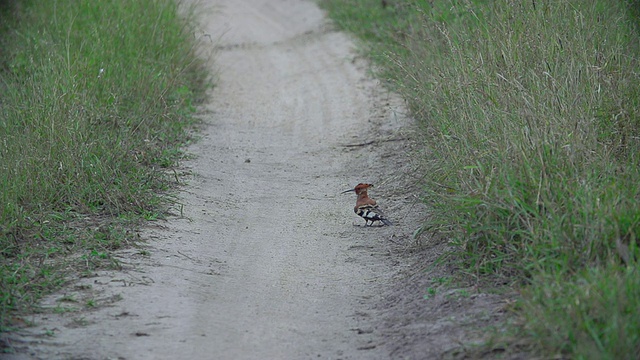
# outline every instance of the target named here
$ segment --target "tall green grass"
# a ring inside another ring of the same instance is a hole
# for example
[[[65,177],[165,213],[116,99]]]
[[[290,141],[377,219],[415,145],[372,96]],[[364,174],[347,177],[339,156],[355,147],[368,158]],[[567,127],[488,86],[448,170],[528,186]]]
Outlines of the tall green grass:
[[[91,259],[109,258],[108,253],[133,237],[128,227],[138,219],[157,217],[164,198],[159,196],[172,183],[165,173],[180,157],[179,145],[187,140],[186,129],[194,122],[190,116],[194,103],[203,93],[208,79],[201,60],[197,55],[193,27],[193,11],[178,8],[177,2],[170,0],[121,1],[117,0],[39,1],[24,0],[3,5],[0,16],[0,210],[0,314],[31,304],[45,291],[62,282],[64,273],[54,260],[72,254],[82,254],[82,264],[89,265]]]
[[[636,358],[640,348],[636,315],[640,305],[638,284],[640,231],[640,39],[632,1],[497,1],[443,0],[426,2],[395,2],[383,9],[379,1],[322,1],[339,25],[367,39],[372,56],[381,67],[380,75],[407,100],[410,110],[420,122],[429,156],[425,160],[425,199],[433,210],[427,228],[447,234],[457,246],[463,271],[474,279],[525,287],[521,315],[527,318],[526,333],[544,354],[586,358]]]

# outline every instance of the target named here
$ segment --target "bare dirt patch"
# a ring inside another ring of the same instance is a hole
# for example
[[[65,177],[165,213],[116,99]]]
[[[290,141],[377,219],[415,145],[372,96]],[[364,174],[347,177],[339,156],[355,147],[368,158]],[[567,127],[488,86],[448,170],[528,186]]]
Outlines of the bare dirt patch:
[[[314,2],[291,0],[222,0],[206,2],[207,12],[202,21],[205,35],[220,39],[216,64],[220,79],[202,116],[205,122],[201,140],[187,150],[196,156],[181,169],[185,183],[171,219],[153,224],[142,232],[143,246],[118,253],[121,271],[101,271],[77,281],[43,301],[43,312],[27,318],[28,325],[4,339],[17,359],[257,359],[331,358],[336,359],[436,358],[452,355],[480,327],[502,315],[502,298],[471,290],[428,293],[435,275],[421,270],[446,249],[446,243],[417,249],[411,234],[421,225],[422,206],[407,184],[413,165],[409,162],[411,121],[405,117],[402,102],[382,89],[378,83],[366,75],[367,65],[355,54],[352,41],[344,34],[334,31]],[[368,227],[351,211],[356,197],[338,193],[364,181],[377,185],[371,193],[396,225],[392,227]]]

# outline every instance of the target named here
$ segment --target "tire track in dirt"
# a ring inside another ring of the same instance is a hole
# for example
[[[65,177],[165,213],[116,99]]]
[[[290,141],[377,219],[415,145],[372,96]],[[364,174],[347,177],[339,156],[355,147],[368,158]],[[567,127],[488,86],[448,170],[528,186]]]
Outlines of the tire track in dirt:
[[[34,316],[35,326],[18,334],[25,358],[224,359],[387,358],[373,307],[379,300],[384,287],[395,273],[389,262],[389,239],[408,233],[400,218],[398,227],[370,228],[352,226],[354,222],[362,223],[351,211],[355,198],[338,193],[364,180],[378,184],[384,175],[369,172],[381,158],[369,148],[345,148],[341,145],[369,140],[372,134],[391,134],[400,124],[393,113],[381,106],[380,90],[357,63],[352,44],[344,34],[332,31],[314,2],[294,0],[211,0],[202,21],[205,32],[215,38],[222,33],[215,62],[221,76],[202,117],[206,123],[201,140],[187,149],[197,157],[184,165],[188,184],[179,195],[182,214],[157,227],[148,229],[141,237],[151,240],[146,258],[134,250],[120,254],[124,272],[101,272],[45,300],[53,309],[61,297],[115,299],[93,310],[58,314],[52,312]],[[384,186],[372,194],[384,203]],[[394,208],[387,209],[392,218]],[[40,336],[52,332],[54,337]]]

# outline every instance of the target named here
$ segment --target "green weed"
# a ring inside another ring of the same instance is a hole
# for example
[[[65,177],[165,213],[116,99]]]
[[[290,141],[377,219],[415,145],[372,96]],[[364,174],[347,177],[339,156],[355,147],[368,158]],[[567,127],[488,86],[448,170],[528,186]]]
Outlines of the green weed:
[[[536,286],[531,286],[526,289],[521,311],[527,321],[522,333],[535,341],[537,348],[547,354],[570,355],[574,358],[585,359],[636,359],[640,351],[640,319],[637,315],[640,292],[640,279],[637,266],[621,267],[615,264],[609,266],[585,269],[568,279],[542,275],[535,279]]]
[[[427,157],[424,161],[424,198],[432,210],[430,221],[423,227],[450,235],[462,272],[481,283],[488,281],[522,287],[526,306],[519,314],[531,323],[530,339],[547,353],[586,358],[618,358],[624,351],[640,349],[640,341],[634,331],[612,333],[614,328],[630,330],[637,324],[626,315],[631,308],[640,309],[636,283],[627,274],[637,272],[640,237],[640,80],[638,17],[632,1],[489,1],[455,0],[392,2],[384,8],[379,1],[327,1],[322,2],[340,27],[351,30],[367,41],[367,48],[389,86],[404,97],[412,113],[421,125]],[[626,302],[624,306],[613,306],[600,313],[604,305],[597,305],[588,297],[606,291],[608,301]],[[587,308],[576,308],[571,318],[556,315],[574,304],[576,296],[584,296],[581,304],[592,302]],[[546,343],[558,328],[569,334]],[[583,275],[591,268],[599,269],[597,274]]]
[[[188,138],[185,130],[195,122],[191,115],[208,82],[203,61],[197,56],[193,28],[193,10],[178,9],[177,2],[169,0],[149,0],[126,2],[114,0],[61,2],[24,0],[15,5],[3,5],[0,16],[0,206],[0,325],[8,312],[24,308],[64,281],[66,268],[59,265],[71,254],[84,253],[84,257],[75,263],[82,267],[116,266],[109,253],[137,239],[131,228],[144,218],[156,219],[167,199],[160,195],[172,187],[173,179],[166,171],[183,155],[178,149]]]

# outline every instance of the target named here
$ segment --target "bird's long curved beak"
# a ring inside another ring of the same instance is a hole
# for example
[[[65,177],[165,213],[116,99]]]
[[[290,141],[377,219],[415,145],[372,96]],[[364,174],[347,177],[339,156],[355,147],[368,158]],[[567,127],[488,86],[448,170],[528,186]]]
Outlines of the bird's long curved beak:
[[[354,192],[355,191],[355,187],[354,189],[350,189],[342,192],[340,193],[342,194],[350,192]]]

